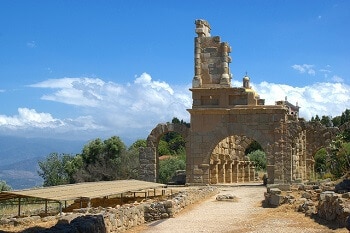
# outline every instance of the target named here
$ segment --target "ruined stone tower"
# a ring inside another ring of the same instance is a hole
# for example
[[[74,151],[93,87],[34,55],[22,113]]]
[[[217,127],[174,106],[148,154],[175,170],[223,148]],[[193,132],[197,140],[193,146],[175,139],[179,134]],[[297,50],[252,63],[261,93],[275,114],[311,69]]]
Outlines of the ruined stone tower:
[[[193,102],[192,108],[188,110],[191,119],[190,128],[177,124],[160,124],[154,128],[147,139],[147,148],[143,148],[140,152],[140,179],[148,181],[158,181],[158,159],[157,148],[161,135],[171,131],[179,132],[186,139],[186,183],[191,184],[204,184],[249,182],[254,180],[254,165],[245,154],[245,149],[254,141],[259,142],[267,156],[267,171],[269,183],[288,183],[299,180],[306,180],[313,176],[313,154],[332,137],[331,131],[322,127],[317,129],[298,117],[299,107],[292,104],[287,101],[276,101],[275,105],[265,105],[265,101],[253,90],[250,84],[250,78],[246,75],[242,78],[242,87],[231,87],[231,81],[232,77],[229,66],[231,59],[230,54],[231,48],[227,42],[221,42],[220,36],[211,36],[209,23],[204,20],[196,20],[194,51],[194,75],[191,89]]]

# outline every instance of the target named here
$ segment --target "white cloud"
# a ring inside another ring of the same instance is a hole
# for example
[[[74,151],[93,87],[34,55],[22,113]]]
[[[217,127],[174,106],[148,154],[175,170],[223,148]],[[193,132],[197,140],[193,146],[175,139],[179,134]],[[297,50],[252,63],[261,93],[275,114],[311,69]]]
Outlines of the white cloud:
[[[333,82],[340,83],[344,82],[344,79],[342,77],[335,75],[334,76],[333,75],[331,79]]]
[[[174,116],[189,122],[189,113],[185,110],[191,107],[192,102],[189,90],[190,86],[172,87],[167,82],[154,81],[149,74],[143,73],[132,82],[125,85],[112,82],[106,82],[97,78],[72,78],[52,79],[31,85],[31,87],[53,89],[53,92],[42,96],[42,100],[48,100],[77,106],[94,119],[96,123],[101,125],[105,130],[114,131],[121,134],[133,134],[138,130],[143,131],[141,136],[146,137],[148,132],[159,123],[170,121]]]
[[[306,73],[310,75],[315,76],[316,72],[314,69],[314,65],[305,64],[301,65],[298,65],[296,64],[292,66],[292,68],[298,71],[300,72],[298,73]]]
[[[44,128],[48,127],[50,128],[54,128],[63,124],[62,120],[55,119],[48,113],[39,113],[35,111],[37,110],[25,108],[18,108],[18,115],[13,116],[9,117],[8,116],[0,115],[0,127],[4,126],[10,128],[16,128],[31,127]]]
[[[70,105],[81,112],[81,116],[77,118],[71,118],[68,111],[65,119],[57,119],[49,113],[40,113],[33,109],[22,108],[18,109],[18,115],[12,116],[0,115],[0,132],[6,129],[19,130],[30,129],[35,133],[42,132],[48,132],[86,138],[90,139],[98,137],[116,135],[133,141],[139,138],[146,138],[150,131],[159,123],[170,121],[174,117],[190,122],[190,116],[186,109],[191,108],[192,103],[190,84],[186,86],[172,86],[165,82],[152,80],[150,74],[144,73],[128,84],[120,84],[113,82],[107,82],[97,78],[73,78],[51,79],[30,86],[34,88],[43,88],[51,90],[51,93],[44,95],[41,99],[58,102]],[[284,100],[286,96],[289,102],[300,105],[300,116],[307,120],[316,115],[327,115],[336,116],[341,114],[346,108],[350,108],[350,86],[341,82],[335,83],[327,82],[301,87],[294,87],[289,85],[261,82],[260,84],[251,84],[260,96],[265,99],[267,105],[274,105],[276,100]],[[233,86],[242,86],[241,82],[233,80]]]
[[[287,85],[263,82],[262,83],[254,85],[255,90],[260,94],[260,97],[266,100],[266,104],[273,104],[277,100],[284,100],[286,96],[287,96],[289,102],[293,104],[299,103],[297,104],[301,107],[300,112],[300,116],[308,120],[313,116],[318,115],[336,116],[341,114],[346,109],[350,109],[350,86],[343,83],[332,83],[328,82],[320,83],[316,83],[309,86],[301,87],[295,87]]]

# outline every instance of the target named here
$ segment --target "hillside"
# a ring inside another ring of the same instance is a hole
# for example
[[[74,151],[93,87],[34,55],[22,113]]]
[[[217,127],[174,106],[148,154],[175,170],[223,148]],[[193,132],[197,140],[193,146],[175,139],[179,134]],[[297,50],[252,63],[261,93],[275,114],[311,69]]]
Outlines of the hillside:
[[[4,180],[14,189],[23,189],[42,185],[42,179],[39,177],[37,172],[38,168],[38,161],[43,159],[52,152],[60,153],[75,154],[80,153],[83,147],[87,143],[84,141],[74,141],[57,139],[37,138],[24,138],[16,137],[0,136],[0,180]]]

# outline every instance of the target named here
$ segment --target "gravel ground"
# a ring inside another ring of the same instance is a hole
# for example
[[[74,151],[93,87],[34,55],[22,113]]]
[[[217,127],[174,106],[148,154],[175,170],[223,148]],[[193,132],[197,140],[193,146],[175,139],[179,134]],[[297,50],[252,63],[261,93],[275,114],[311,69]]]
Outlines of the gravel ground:
[[[158,232],[168,233],[201,232],[212,232],[219,233],[238,232],[243,233],[247,232],[256,233],[285,232],[285,233],[314,232],[333,232],[342,233],[348,232],[345,228],[332,230],[326,226],[318,224],[313,220],[301,213],[295,212],[291,207],[267,208],[263,208],[260,202],[264,199],[265,186],[248,184],[239,187],[225,186],[220,186],[220,194],[231,194],[237,197],[237,200],[232,202],[228,201],[216,201],[215,196],[208,199],[200,203],[194,205],[184,210],[173,218],[158,221],[133,229],[127,232],[139,233]]]

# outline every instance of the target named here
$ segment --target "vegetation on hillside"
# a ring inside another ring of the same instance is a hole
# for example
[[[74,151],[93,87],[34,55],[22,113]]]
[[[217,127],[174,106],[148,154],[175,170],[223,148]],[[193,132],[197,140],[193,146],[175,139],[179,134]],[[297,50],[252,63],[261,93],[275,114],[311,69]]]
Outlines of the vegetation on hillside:
[[[118,136],[114,136],[104,141],[98,138],[91,141],[83,147],[81,154],[74,155],[66,154],[51,153],[43,160],[39,162],[39,169],[38,173],[44,180],[44,186],[52,186],[72,183],[98,181],[103,181],[123,179],[137,179],[139,167],[139,147],[146,147],[146,140],[138,140],[132,144],[128,149]],[[160,139],[158,150],[159,156],[166,155],[172,156],[168,159],[160,161],[159,176],[159,181],[164,183],[168,182],[176,170],[181,170],[185,169],[186,162],[185,155],[185,142],[181,135],[173,132],[169,132]],[[172,123],[178,123],[188,125],[186,122],[174,118]]]
[[[43,160],[39,162],[39,174],[44,180],[44,186],[51,186],[71,183],[95,181],[103,181],[121,179],[136,179],[138,176],[139,161],[138,156],[138,148],[146,145],[146,140],[138,140],[132,144],[128,149],[119,137],[114,136],[103,141],[99,138],[91,141],[86,145],[84,147],[81,154],[73,155],[61,154],[53,153]]]
[[[73,155],[52,153],[46,158],[39,162],[40,171],[38,171],[39,175],[44,179],[44,186],[48,186],[80,182],[123,179],[138,179],[139,156],[138,148],[146,146],[146,140],[138,140],[128,148],[126,146],[119,137],[114,136],[106,140],[96,139],[91,141],[83,147],[81,154]],[[315,156],[315,171],[324,177],[338,178],[346,172],[350,170],[350,132],[348,130],[337,136],[328,147],[317,152]],[[168,155],[166,159],[161,159],[159,163],[159,182],[164,183],[168,183],[177,170],[184,170],[186,166],[185,140],[177,133],[173,132],[169,132],[160,139],[158,147],[158,156]],[[259,144],[254,141],[246,150],[245,153],[255,164],[257,171],[266,171],[266,155]],[[326,116],[319,117],[318,115],[312,117],[311,122],[319,121],[322,124],[328,127],[337,127],[347,122],[350,122],[350,110],[346,109],[341,116],[332,117]],[[184,124],[189,127],[189,124],[181,120],[174,118],[171,123],[177,123]]]
[[[336,136],[336,137],[326,148],[322,148],[316,152],[314,157],[315,161],[315,170],[319,178],[330,178],[335,179],[339,178],[343,175],[350,170],[350,130],[346,130]],[[320,119],[317,115],[310,120],[313,121],[320,121],[322,125],[329,126],[325,123],[329,120],[332,122],[332,126],[337,127],[342,125],[350,121],[350,110],[346,109],[341,115],[333,118],[330,117],[328,118],[324,116]],[[322,121],[322,119],[328,119],[326,120]]]

